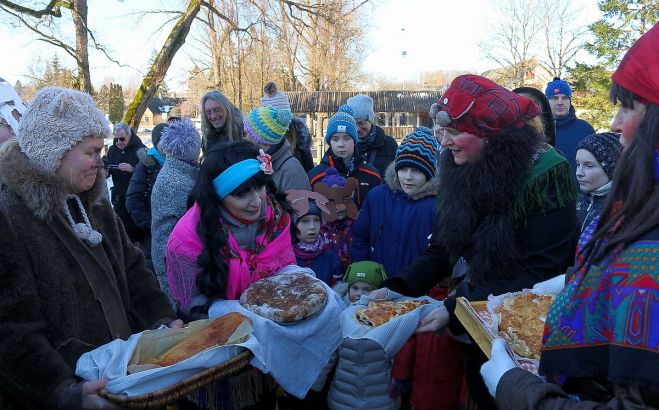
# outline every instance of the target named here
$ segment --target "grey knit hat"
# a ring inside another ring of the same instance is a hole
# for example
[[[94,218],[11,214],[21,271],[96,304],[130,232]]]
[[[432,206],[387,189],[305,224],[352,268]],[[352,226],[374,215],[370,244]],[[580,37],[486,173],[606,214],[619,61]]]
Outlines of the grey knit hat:
[[[603,169],[607,176],[611,179],[613,174],[613,172],[622,152],[622,145],[620,144],[618,134],[608,132],[604,133],[598,133],[587,136],[577,144],[576,151],[582,149],[591,153]]]
[[[268,82],[264,88],[265,95],[261,98],[261,106],[267,107],[271,107],[276,108],[282,110],[291,110],[290,102],[285,94],[278,90],[278,88],[274,82]]]
[[[31,162],[45,171],[55,173],[60,166],[62,157],[78,142],[89,136],[106,137],[111,134],[108,122],[103,114],[97,107],[90,95],[74,90],[56,87],[47,87],[42,89],[37,93],[20,120],[17,139],[22,150]]]
[[[186,117],[179,121],[172,121],[162,132],[159,144],[159,148],[166,156],[170,156],[178,159],[190,161],[198,161],[201,149],[201,138],[199,133],[192,122]]]
[[[359,94],[352,97],[347,100],[347,105],[350,106],[353,111],[353,117],[357,120],[367,120],[373,123],[374,119],[373,99],[369,96],[364,94]]]

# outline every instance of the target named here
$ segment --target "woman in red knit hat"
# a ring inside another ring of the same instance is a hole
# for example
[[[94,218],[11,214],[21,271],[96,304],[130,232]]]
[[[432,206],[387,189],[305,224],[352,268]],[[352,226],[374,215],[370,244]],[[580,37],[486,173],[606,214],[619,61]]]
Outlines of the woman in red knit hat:
[[[640,38],[627,53],[612,78],[611,100],[621,105],[612,125],[613,130],[621,133],[621,143],[625,148],[613,176],[613,186],[599,220],[594,220],[584,232],[579,242],[575,271],[550,308],[545,326],[540,364],[540,372],[550,384],[524,370],[515,367],[505,350],[503,341],[497,338],[492,345],[492,359],[483,366],[481,371],[490,392],[501,409],[584,409],[659,408],[659,23]]]
[[[445,299],[443,307],[437,309],[421,322],[419,331],[434,331],[449,326],[453,334],[466,334],[454,314],[456,296],[464,296],[471,300],[485,300],[489,294],[500,294],[528,288],[535,283],[562,273],[572,263],[578,231],[575,206],[576,190],[569,163],[546,142],[539,121],[540,108],[529,98],[516,94],[483,77],[472,75],[463,75],[455,79],[439,101],[436,121],[442,144],[446,149],[440,156],[438,213],[430,245],[396,277],[385,282],[384,286],[404,294],[413,296],[422,295],[442,279],[450,277],[457,286],[456,294]],[[465,360],[465,372],[470,396],[481,409],[496,408],[478,371],[487,359],[475,344],[462,344]]]

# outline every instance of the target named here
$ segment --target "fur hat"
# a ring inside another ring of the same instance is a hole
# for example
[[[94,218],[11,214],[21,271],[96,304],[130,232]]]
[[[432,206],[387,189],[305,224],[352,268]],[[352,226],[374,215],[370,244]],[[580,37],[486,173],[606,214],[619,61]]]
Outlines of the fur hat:
[[[246,133],[256,142],[263,145],[274,145],[281,142],[289,128],[293,116],[289,109],[279,109],[268,106],[253,109],[248,115],[244,117],[244,128]]]
[[[506,128],[511,127],[522,128],[526,121],[540,114],[540,107],[530,99],[512,92],[484,77],[473,75],[461,75],[454,79],[449,87],[440,99],[435,124],[444,127],[451,127],[462,132],[466,132],[484,138],[499,134]]]
[[[655,104],[659,105],[659,24],[656,24],[637,40],[627,52],[620,64],[612,76],[613,81],[627,90],[642,98]]]
[[[351,107],[347,105],[343,105],[339,107],[339,111],[330,118],[326,132],[325,141],[329,144],[331,137],[336,133],[345,133],[351,136],[356,144],[358,143],[358,138],[356,122],[353,116],[353,111]]]
[[[97,107],[92,98],[88,94],[73,90],[56,87],[47,87],[42,89],[37,93],[21,119],[17,139],[22,150],[32,163],[46,171],[54,173],[60,166],[62,157],[78,142],[89,136],[106,137],[111,134],[107,119]]]
[[[545,91],[545,95],[548,99],[555,95],[561,94],[565,95],[569,98],[573,97],[572,96],[572,89],[566,81],[562,80],[558,77],[554,77],[553,81],[548,83]]]
[[[582,149],[591,153],[595,158],[609,178],[610,180],[612,178],[613,172],[622,152],[622,145],[620,144],[618,134],[607,132],[606,133],[592,134],[586,137],[577,144],[576,151]]]
[[[356,119],[363,120],[367,119],[368,121],[373,122],[374,118],[373,99],[369,96],[364,94],[360,94],[349,98],[347,101],[347,105],[351,107],[353,111],[353,117]]]
[[[266,106],[272,107],[278,109],[282,109],[291,111],[290,103],[287,96],[283,92],[278,91],[277,85],[273,82],[268,82],[265,86],[263,90],[266,95],[263,96],[261,100],[261,105],[265,107]]]
[[[396,152],[395,163],[395,169],[397,172],[400,168],[407,167],[412,167],[418,169],[426,175],[428,181],[435,175],[436,163],[436,155],[438,148],[438,143],[431,129],[424,127],[419,127],[405,137],[403,139]]]
[[[370,261],[353,262],[348,268],[345,277],[345,281],[349,286],[356,282],[364,282],[372,286],[374,289],[379,288],[383,281],[387,279],[387,275],[383,266],[378,263]]]
[[[160,123],[155,126],[152,130],[151,135],[151,139],[153,147],[157,149],[158,144],[160,141],[162,134],[164,130],[168,125],[168,123]],[[179,120],[173,120],[170,122],[177,121],[181,121]]]
[[[182,160],[191,161],[198,161],[201,149],[201,139],[199,133],[190,120],[185,118],[179,121],[173,121],[167,125],[162,132],[159,144],[161,150],[165,155]]]

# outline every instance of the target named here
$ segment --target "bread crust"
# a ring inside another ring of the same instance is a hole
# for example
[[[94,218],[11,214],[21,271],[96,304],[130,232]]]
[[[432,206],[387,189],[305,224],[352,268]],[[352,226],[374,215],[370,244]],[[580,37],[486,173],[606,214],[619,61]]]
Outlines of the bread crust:
[[[240,304],[246,309],[258,315],[279,323],[292,323],[306,319],[318,313],[325,307],[327,300],[327,294],[325,288],[320,280],[303,273],[290,273],[265,278],[253,283],[241,294]]]
[[[508,342],[513,350],[519,355],[526,358],[539,359],[546,316],[554,299],[554,295],[544,295],[532,293],[526,293],[506,298],[502,305],[494,309],[499,319],[499,332]]]
[[[224,316],[215,319],[206,326],[191,333],[184,339],[157,358],[149,359],[140,364],[155,364],[163,367],[172,365],[191,357],[201,352],[213,347],[226,344],[229,338],[236,330],[240,324],[249,319],[245,316],[236,312],[232,312]]]
[[[419,300],[405,300],[397,302],[391,301],[370,301],[368,307],[355,310],[355,320],[361,323],[369,326],[376,327],[386,323],[396,318],[412,311],[423,305],[431,303],[428,300],[423,299]]]

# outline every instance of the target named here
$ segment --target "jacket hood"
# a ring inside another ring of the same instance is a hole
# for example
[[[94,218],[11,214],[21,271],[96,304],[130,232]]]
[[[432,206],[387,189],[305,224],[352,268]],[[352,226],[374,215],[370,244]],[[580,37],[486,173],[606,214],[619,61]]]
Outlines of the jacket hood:
[[[152,156],[147,153],[147,149],[146,147],[144,148],[140,148],[136,153],[137,156],[141,163],[143,163],[145,166],[150,167],[156,165],[156,161]]]
[[[295,128],[296,136],[296,146],[302,150],[306,150],[311,148],[312,138],[308,129],[306,122],[303,118],[297,117],[294,116],[292,122]]]
[[[38,219],[46,221],[51,220],[55,214],[64,211],[64,204],[69,193],[66,182],[56,175],[42,170],[30,162],[26,155],[21,151],[17,141],[11,140],[2,145],[0,152],[0,182],[19,196]],[[78,195],[82,202],[88,204],[97,204],[107,197],[107,192],[104,169],[99,168],[94,186],[89,190]]]
[[[423,185],[408,195],[409,198],[416,201],[430,196],[436,196],[439,189],[439,182],[438,173],[436,172],[434,177],[432,178]],[[391,190],[403,192],[399,180],[398,180],[394,161],[387,168],[384,177],[384,181]]]

